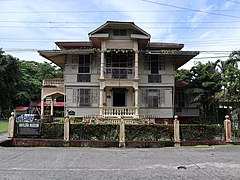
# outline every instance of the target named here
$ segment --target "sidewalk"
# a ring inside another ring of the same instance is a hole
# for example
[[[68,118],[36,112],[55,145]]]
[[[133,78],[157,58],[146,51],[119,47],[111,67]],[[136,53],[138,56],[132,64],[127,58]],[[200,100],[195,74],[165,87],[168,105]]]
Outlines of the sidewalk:
[[[4,133],[0,133],[0,144],[3,142],[8,140],[8,133],[6,132],[2,132]]]

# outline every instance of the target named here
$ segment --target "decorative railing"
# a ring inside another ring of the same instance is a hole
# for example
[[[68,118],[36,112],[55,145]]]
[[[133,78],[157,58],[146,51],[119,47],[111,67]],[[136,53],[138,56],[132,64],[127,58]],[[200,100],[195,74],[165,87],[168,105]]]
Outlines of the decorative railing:
[[[64,79],[62,78],[54,78],[52,79],[44,79],[42,85],[45,86],[56,87],[57,85],[57,87],[65,85],[64,84]]]
[[[136,115],[136,108],[134,107],[103,107],[103,116],[108,117],[118,117],[122,116],[127,117],[132,117]]]
[[[135,70],[134,68],[120,67],[105,67],[104,70],[104,76],[105,78],[120,79],[132,79],[134,78]]]

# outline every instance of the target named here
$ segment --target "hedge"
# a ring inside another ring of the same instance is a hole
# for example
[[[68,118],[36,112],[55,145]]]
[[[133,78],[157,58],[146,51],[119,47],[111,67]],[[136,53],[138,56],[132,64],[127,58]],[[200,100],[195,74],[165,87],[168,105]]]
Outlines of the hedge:
[[[180,127],[180,137],[182,141],[188,141],[195,140],[193,141],[200,140],[205,140],[203,141],[210,140],[215,140],[218,136],[218,138],[222,138],[223,137],[224,127],[221,125],[212,125],[194,124],[181,124]]]
[[[125,127],[125,131],[126,141],[152,141],[169,140],[173,140],[174,136],[173,129],[173,125],[158,125],[154,124],[156,125],[126,125]]]
[[[70,127],[70,140],[109,140],[118,141],[119,139],[119,125],[112,125],[108,124],[104,125],[86,124],[71,124]]]
[[[164,125],[160,124],[146,125],[129,125],[125,124],[125,141],[163,141],[167,140],[173,141],[174,137],[174,130],[172,124]],[[70,140],[100,140],[119,141],[119,133],[120,129],[119,125],[105,124],[106,125],[92,124],[70,124]],[[184,124],[180,124],[180,137],[181,141],[214,140],[217,138],[220,139],[223,137],[224,129],[222,125],[214,125]],[[42,123],[41,130],[41,138],[48,139],[63,139],[64,135],[64,124],[60,123]],[[235,134],[239,137],[239,132]]]

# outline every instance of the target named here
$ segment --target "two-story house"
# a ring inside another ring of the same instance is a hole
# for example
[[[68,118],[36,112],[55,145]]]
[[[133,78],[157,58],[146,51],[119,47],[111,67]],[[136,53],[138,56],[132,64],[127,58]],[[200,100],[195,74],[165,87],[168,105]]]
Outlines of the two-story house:
[[[55,42],[60,50],[40,50],[39,54],[64,69],[65,116],[70,112],[77,117],[81,117],[91,115],[97,115],[104,118],[117,117],[122,116],[126,117],[139,118],[141,115],[159,118],[172,118],[175,112],[174,103],[175,84],[174,75],[175,70],[200,53],[193,51],[182,51],[184,44],[154,42],[150,42],[151,36],[146,32],[132,22],[122,22],[108,21],[87,35],[89,35],[89,41],[59,42]]]

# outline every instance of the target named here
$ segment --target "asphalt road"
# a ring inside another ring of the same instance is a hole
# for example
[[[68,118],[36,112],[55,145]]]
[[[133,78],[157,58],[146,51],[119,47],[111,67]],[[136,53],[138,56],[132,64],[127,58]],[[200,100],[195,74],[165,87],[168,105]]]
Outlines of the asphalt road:
[[[104,149],[94,148],[26,148],[0,147],[0,180],[43,180],[54,179],[58,180],[63,179],[75,180],[84,179],[92,180],[133,179],[139,179],[143,180],[152,179],[199,179],[208,179],[212,180],[217,179],[240,179],[240,146],[230,146],[230,147],[182,148],[168,148],[134,149],[128,149],[108,148]]]

